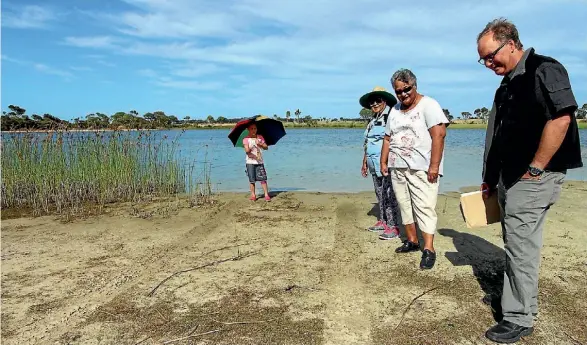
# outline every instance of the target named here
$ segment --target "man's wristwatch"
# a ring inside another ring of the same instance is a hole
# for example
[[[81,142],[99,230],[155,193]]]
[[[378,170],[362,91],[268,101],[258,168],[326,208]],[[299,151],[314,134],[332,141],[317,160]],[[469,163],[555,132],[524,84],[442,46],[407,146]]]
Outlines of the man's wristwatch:
[[[528,167],[528,172],[530,176],[535,177],[541,176],[544,172],[544,170],[531,166]]]

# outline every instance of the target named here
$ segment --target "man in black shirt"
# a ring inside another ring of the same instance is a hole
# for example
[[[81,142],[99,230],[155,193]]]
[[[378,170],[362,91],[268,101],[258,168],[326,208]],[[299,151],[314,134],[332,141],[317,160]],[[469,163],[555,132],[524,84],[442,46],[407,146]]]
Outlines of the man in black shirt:
[[[582,167],[578,127],[574,114],[577,106],[566,70],[560,63],[552,58],[535,53],[533,48],[524,50],[515,25],[502,18],[489,23],[477,37],[479,62],[503,78],[495,94],[494,105],[489,117],[485,147],[482,189],[485,197],[497,191],[502,215],[502,226],[506,259],[506,266],[501,303],[503,320],[486,332],[486,337],[495,342],[512,343],[533,332],[534,317],[537,313],[538,280],[543,227],[547,210],[558,200],[567,169]]]

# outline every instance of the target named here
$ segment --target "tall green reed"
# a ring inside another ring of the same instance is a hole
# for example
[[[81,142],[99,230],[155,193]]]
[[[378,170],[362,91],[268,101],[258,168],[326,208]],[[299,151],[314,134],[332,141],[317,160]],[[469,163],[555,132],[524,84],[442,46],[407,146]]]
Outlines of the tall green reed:
[[[207,150],[204,156],[204,161],[200,162],[194,161],[189,167],[189,174],[190,178],[188,184],[188,188],[190,197],[189,200],[190,206],[197,206],[211,203],[212,192],[211,171],[211,165],[208,159]],[[195,172],[197,168],[201,168],[199,172]]]
[[[151,131],[103,131],[87,132],[54,131],[46,133],[4,133],[2,137],[2,151],[1,155],[2,169],[2,208],[30,208],[34,215],[53,213],[75,213],[86,207],[97,207],[100,211],[104,205],[111,202],[144,201],[154,197],[201,193],[201,181],[195,181],[193,175],[196,165],[179,158],[177,154],[179,136],[173,139]],[[205,193],[212,193],[210,185]]]

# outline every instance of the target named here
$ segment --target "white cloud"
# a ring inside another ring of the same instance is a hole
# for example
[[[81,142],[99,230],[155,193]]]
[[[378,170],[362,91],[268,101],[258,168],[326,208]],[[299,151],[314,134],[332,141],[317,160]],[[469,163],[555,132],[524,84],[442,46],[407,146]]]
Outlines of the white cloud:
[[[96,61],[96,62],[103,66],[110,67],[116,67],[116,64],[114,63],[102,60],[100,60]]]
[[[174,75],[181,77],[188,77],[186,78],[194,77],[198,77],[212,74],[227,70],[224,68],[222,68],[215,64],[207,63],[193,63],[191,64],[175,68],[170,72]]]
[[[83,66],[70,66],[70,69],[75,71],[82,72],[86,72],[93,71],[93,69],[89,67]]]
[[[507,1],[501,0],[490,5],[466,5],[456,2],[438,4],[430,1],[387,10],[388,6],[379,1],[341,3],[328,0],[317,2],[303,1],[274,4],[263,0],[246,0],[224,3],[218,9],[208,2],[198,1],[126,0],[137,8],[137,12],[126,12],[123,17],[115,15],[121,31],[149,38],[167,37],[171,40],[155,42],[138,39],[125,44],[115,45],[112,37],[68,37],[68,43],[78,46],[111,48],[123,53],[180,60],[193,60],[216,63],[263,66],[279,70],[285,67],[306,70],[336,70],[354,68],[358,65],[387,61],[424,65],[442,62],[463,63],[476,61],[475,37],[487,21],[500,12]],[[535,2],[523,0],[509,3],[507,13],[520,17],[539,9]],[[230,41],[209,41],[215,36],[232,33]],[[284,30],[270,30],[260,34],[259,29],[262,25],[279,26]],[[240,29],[245,33],[233,34]],[[199,21],[202,16],[206,21]]]
[[[73,78],[73,74],[71,72],[52,67],[46,65],[41,63],[35,63],[34,62],[33,67],[37,70],[44,73],[58,76],[62,77],[66,79],[70,79]]]
[[[151,0],[123,0],[135,6],[139,11],[124,13],[116,19],[116,24],[123,25],[118,29],[128,34],[146,37],[167,37],[174,38],[197,37],[233,37],[239,34],[240,29],[247,28],[248,18],[235,17],[235,12],[231,10],[232,5],[225,3],[200,0],[177,0],[173,1]]]
[[[83,57],[93,60],[96,63],[101,65],[104,66],[110,67],[114,67],[117,65],[113,63],[108,61],[107,62],[107,57],[105,55],[97,54],[87,54]]]
[[[139,75],[151,78],[156,78],[158,75],[158,73],[151,69],[142,69],[138,71],[138,73]]]
[[[84,55],[85,58],[94,59],[103,59],[107,56],[99,54],[98,54],[88,54]]]
[[[267,58],[253,54],[241,55],[237,52],[231,52],[225,47],[198,47],[190,43],[163,43],[165,44],[136,42],[125,47],[120,47],[120,51],[127,54],[149,56],[170,59],[194,61],[194,60],[215,62],[242,65],[262,65],[270,63]]]
[[[225,22],[229,19],[227,15],[221,13],[213,14],[199,14],[187,17],[183,20],[177,20],[169,22],[169,17],[164,14],[149,14],[125,13],[119,19],[129,28],[125,29],[121,29],[121,32],[133,35],[145,37],[174,37],[197,36],[227,36],[235,32],[229,26],[225,26]],[[160,29],[165,26],[164,30]]]
[[[215,90],[221,88],[223,85],[223,83],[219,81],[202,81],[193,79],[173,78],[166,75],[162,75],[158,72],[152,69],[142,69],[137,71],[138,74],[147,78],[154,84],[161,87],[166,88],[184,89],[199,90]]]
[[[13,58],[3,54],[1,55],[1,59],[6,61],[22,65],[22,64],[26,64],[27,62],[22,60]]]
[[[69,71],[57,68],[41,63],[15,58],[10,57],[6,55],[1,55],[2,60],[6,61],[23,66],[31,67],[37,71],[41,72],[45,74],[54,75],[59,76],[63,78],[67,81],[71,80],[75,77],[74,74]]]
[[[80,37],[70,37],[65,37],[65,44],[77,47],[86,48],[112,48],[116,47],[115,43],[119,43],[121,40],[110,36],[102,36]]]
[[[208,91],[221,89],[224,83],[218,82],[204,82],[189,80],[178,80],[162,78],[155,82],[157,85],[168,88],[186,89]]]
[[[2,15],[2,26],[9,28],[26,29],[38,29],[47,27],[49,23],[57,19],[57,15],[50,8],[33,5],[29,5],[21,7],[15,7],[7,5],[3,6]]]
[[[109,67],[116,67],[116,64],[106,61],[102,60],[97,60],[97,63],[104,66]]]
[[[208,90],[230,84],[236,101],[246,105],[258,100],[260,95],[272,106],[279,106],[281,100],[308,102],[308,106],[322,104],[329,97],[315,96],[336,93],[336,107],[355,106],[359,95],[378,84],[390,88],[389,79],[396,69],[406,67],[415,71],[421,87],[431,94],[450,95],[453,103],[464,104],[482,101],[488,104],[499,79],[477,63],[476,36],[491,19],[504,15],[517,24],[525,46],[534,46],[540,54],[564,55],[571,75],[581,75],[587,56],[587,36],[579,30],[582,26],[580,11],[585,1],[566,0],[564,7],[551,0],[496,0],[491,3],[464,3],[453,0],[441,2],[426,0],[396,6],[382,0],[349,1],[345,2],[330,0],[273,2],[262,0],[246,0],[215,2],[200,0],[124,0],[133,9],[118,13],[104,13],[97,15],[106,20],[104,36],[68,37],[65,43],[82,48],[93,48],[118,54],[159,60],[157,71],[142,72],[158,86],[199,90]],[[550,18],[565,18],[567,25],[561,26]],[[174,77],[165,80],[162,74]]]
[[[413,69],[413,71],[418,77],[419,85],[442,85],[446,86],[450,85],[452,86],[473,83],[478,80],[483,79],[487,72],[480,64],[472,68],[462,69],[455,69],[435,67],[433,68],[421,68]]]

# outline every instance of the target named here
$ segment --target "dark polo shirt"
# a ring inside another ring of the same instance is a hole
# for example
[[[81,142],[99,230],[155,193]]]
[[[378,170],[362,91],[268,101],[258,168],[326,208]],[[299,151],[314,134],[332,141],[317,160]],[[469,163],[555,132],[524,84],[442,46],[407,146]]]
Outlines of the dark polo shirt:
[[[563,142],[546,167],[546,171],[566,172],[567,169],[582,167],[578,126],[574,113],[577,108],[577,103],[573,94],[567,72],[563,65],[554,59],[536,53],[531,47],[524,54],[515,69],[505,76],[495,94],[494,105],[489,117],[484,158],[483,180],[491,186],[496,186],[501,176],[504,185],[507,189],[514,184],[525,174],[537,151],[546,122],[566,114],[571,114],[571,121]]]

